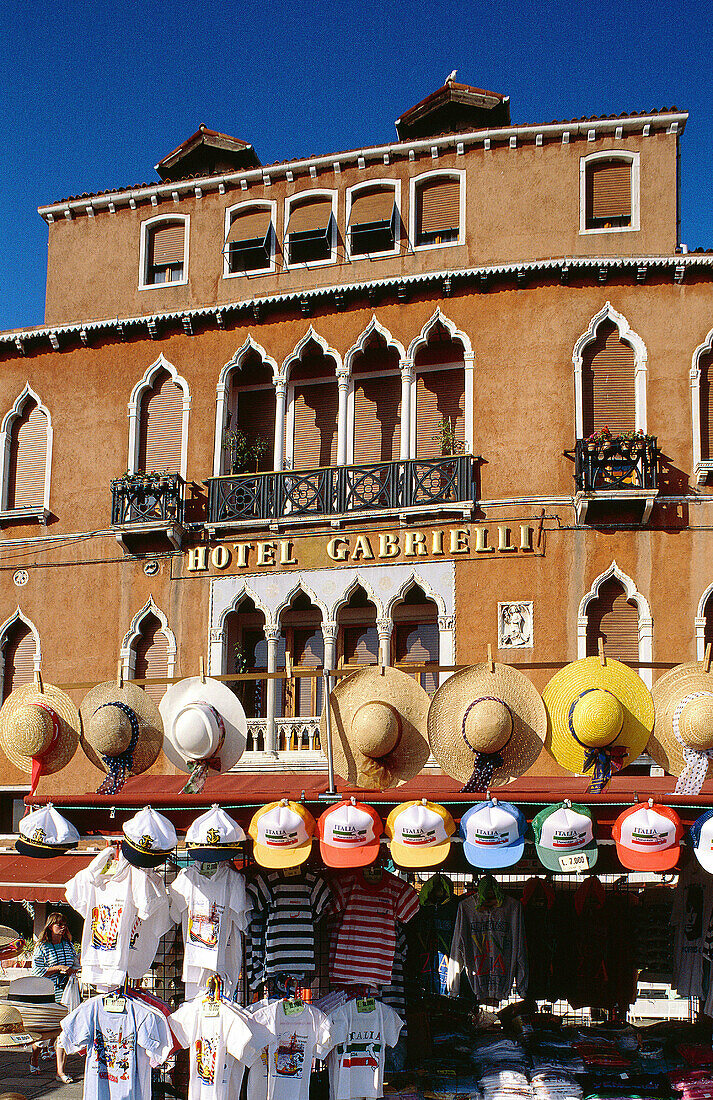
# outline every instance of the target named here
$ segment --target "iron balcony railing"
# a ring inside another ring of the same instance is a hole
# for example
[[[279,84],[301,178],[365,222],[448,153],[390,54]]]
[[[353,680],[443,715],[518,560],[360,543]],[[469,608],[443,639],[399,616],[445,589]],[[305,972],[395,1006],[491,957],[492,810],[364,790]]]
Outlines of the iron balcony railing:
[[[624,439],[615,437],[591,443],[583,439],[577,440],[575,448],[575,478],[577,489],[582,492],[605,492],[613,490],[658,490],[658,451],[656,437],[648,436],[640,439]]]
[[[176,523],[182,525],[183,518],[185,482],[179,474],[147,475],[138,473],[111,481],[112,498],[112,525],[117,527],[133,525],[144,525],[148,528]]]
[[[474,460],[472,455],[457,455],[428,459],[413,459],[404,461],[226,476],[209,479],[208,522],[215,525],[240,521],[279,519],[288,516],[323,517],[378,510],[399,510],[424,506],[466,504],[474,501]]]

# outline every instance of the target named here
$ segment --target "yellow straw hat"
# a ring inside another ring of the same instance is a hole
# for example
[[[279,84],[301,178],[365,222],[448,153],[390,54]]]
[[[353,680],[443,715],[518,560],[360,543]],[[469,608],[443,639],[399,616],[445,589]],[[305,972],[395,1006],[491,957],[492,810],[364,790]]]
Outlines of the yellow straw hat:
[[[546,714],[542,699],[532,683],[516,668],[495,662],[488,662],[458,671],[442,684],[433,697],[428,716],[428,734],[432,753],[443,771],[465,785],[463,789],[468,791],[483,790],[503,784],[527,771],[540,754],[546,730]]]
[[[56,773],[69,763],[76,752],[80,734],[80,716],[74,703],[63,691],[51,684],[45,683],[39,677],[32,683],[26,684],[14,690],[0,708],[0,746],[10,761],[20,770],[32,775],[30,794],[34,792],[41,775]]]
[[[425,734],[429,702],[429,696],[414,679],[400,670],[387,666],[369,666],[343,678],[329,696],[334,771],[353,786],[370,789],[386,789],[415,777],[425,765],[429,755],[429,749]],[[321,720],[322,743],[326,744],[326,718],[323,712]]]
[[[670,670],[654,684],[653,695],[656,711],[654,730],[648,744],[648,750],[653,759],[668,772],[679,777],[675,793],[698,794],[707,775],[709,762],[713,757],[713,673],[706,670],[705,664],[690,663],[680,665]]]
[[[565,666],[550,679],[542,694],[548,716],[546,748],[557,761],[575,775],[594,771],[589,791],[599,791],[607,784],[612,772],[636,760],[646,747],[654,723],[654,706],[650,692],[637,673],[617,660],[600,656],[584,658]]]

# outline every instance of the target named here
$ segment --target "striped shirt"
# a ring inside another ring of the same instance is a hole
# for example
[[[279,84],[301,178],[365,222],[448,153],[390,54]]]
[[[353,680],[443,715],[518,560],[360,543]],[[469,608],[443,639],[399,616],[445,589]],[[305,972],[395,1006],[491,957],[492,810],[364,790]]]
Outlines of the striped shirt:
[[[336,984],[378,986],[391,985],[396,942],[396,921],[407,923],[419,912],[418,894],[412,886],[394,875],[384,872],[379,883],[367,883],[362,873],[334,880],[333,887],[335,898],[334,908],[341,921],[334,935],[331,980]]]
[[[307,870],[293,876],[278,872],[257,875],[248,885],[248,893],[253,902],[254,918],[261,912],[265,918],[262,966],[258,966],[254,958],[250,959],[252,974],[262,982],[281,973],[300,980],[313,976],[316,969],[315,924],[328,910],[331,900],[330,888],[324,878],[312,871]]]
[[[57,966],[76,966],[78,958],[71,942],[63,940],[56,944],[49,942],[40,943],[35,950],[32,962],[32,972],[38,975],[45,976],[48,969]],[[61,998],[69,977],[66,973],[56,972],[48,976],[55,984],[55,1002],[61,1002]]]

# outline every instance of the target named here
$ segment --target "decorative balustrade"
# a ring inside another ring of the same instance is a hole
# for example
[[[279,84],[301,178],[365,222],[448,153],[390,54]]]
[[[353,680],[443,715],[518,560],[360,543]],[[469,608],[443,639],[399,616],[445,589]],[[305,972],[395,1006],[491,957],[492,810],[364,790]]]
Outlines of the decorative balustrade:
[[[185,482],[179,474],[142,474],[138,473],[112,480],[112,526],[145,525],[148,529],[176,524],[182,525]]]
[[[575,478],[577,489],[581,492],[610,492],[614,490],[658,490],[658,451],[656,437],[646,436],[641,438],[628,439],[617,437],[592,442],[582,439],[577,440],[575,448]]]

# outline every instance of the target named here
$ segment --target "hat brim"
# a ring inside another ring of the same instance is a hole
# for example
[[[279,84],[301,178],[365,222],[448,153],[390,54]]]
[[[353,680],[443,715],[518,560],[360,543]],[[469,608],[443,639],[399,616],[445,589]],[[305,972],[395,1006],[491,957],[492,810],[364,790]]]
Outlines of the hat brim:
[[[475,754],[461,735],[464,716],[469,705],[482,696],[499,698],[509,707],[513,718],[513,733],[502,751],[503,764],[494,770],[489,786],[496,787],[522,775],[534,764],[542,749],[547,725],[546,713],[542,699],[532,683],[518,670],[512,666],[494,663],[493,670],[485,663],[460,670],[443,683],[432,699],[428,715],[428,736],[432,753],[442,770],[452,778],[464,784],[472,778]]]
[[[616,747],[626,749],[625,765],[633,763],[646,748],[654,726],[654,703],[650,692],[637,673],[619,661],[609,658],[602,664],[599,657],[587,657],[571,663],[558,671],[547,684],[542,695],[548,717],[545,747],[561,765],[574,774],[584,774],[585,749],[574,740],[569,727],[570,708],[583,692],[590,689],[601,688],[613,694],[621,705],[624,715],[621,730],[614,743]]]
[[[126,836],[121,843],[121,850],[128,863],[134,866],[144,868],[154,868],[166,862],[172,852],[155,850],[151,852],[147,852],[132,844],[132,843]]]
[[[321,855],[324,862],[328,867],[337,868],[358,868],[371,865],[378,856],[380,848],[380,841],[378,837],[363,844],[351,846],[334,846],[320,839],[319,846]]]
[[[299,866],[306,861],[310,854],[312,846],[312,836],[305,841],[292,847],[269,847],[254,840],[253,847],[253,854],[257,863],[266,868],[273,869],[281,869]]]
[[[624,845],[620,841],[616,841],[617,856],[623,867],[630,870],[661,872],[671,870],[677,865],[680,855],[680,845],[660,851],[647,853],[642,853],[633,850]]]
[[[141,688],[129,681],[124,681],[120,689],[114,681],[98,685],[89,691],[80,705],[80,714],[82,722],[82,748],[89,759],[100,771],[107,772],[107,767],[98,751],[92,744],[87,734],[90,727],[90,719],[99,707],[113,703],[120,702],[130,707],[138,717],[140,734],[134,753],[130,775],[139,775],[146,771],[157,759],[163,744],[163,726],[158,707],[152,698]]]
[[[655,708],[655,721],[652,733],[647,745],[647,750],[656,763],[670,774],[680,776],[685,766],[683,747],[676,738],[673,727],[674,714],[679,704],[686,696],[695,692],[713,692],[713,673],[706,673],[699,663],[686,663],[669,670],[654,683],[652,691]]]
[[[69,696],[52,684],[43,683],[43,690],[34,682],[23,685],[12,692],[0,708],[0,747],[13,765],[21,771],[28,774],[32,772],[33,758],[17,751],[11,733],[7,728],[7,721],[19,707],[34,704],[49,705],[59,718],[60,732],[55,742],[41,758],[43,775],[54,774],[68,765],[75,754],[80,740],[81,720],[79,712]]]
[[[559,874],[575,873],[580,870],[590,870],[595,866],[598,856],[598,846],[595,838],[586,845],[559,853],[550,848],[544,847],[536,843],[536,851],[542,865],[547,869]],[[582,854],[586,855],[586,867],[568,867],[559,861],[571,856],[577,856]]]
[[[169,687],[159,704],[164,730],[163,750],[168,760],[177,768],[189,774],[195,761],[188,761],[176,743],[173,731],[174,721],[181,710],[190,704],[205,703],[211,706],[221,715],[225,728],[223,744],[218,755],[219,768],[211,768],[211,774],[223,774],[229,771],[237,764],[244,752],[247,744],[247,721],[242,705],[237,697],[226,684],[207,677],[203,683],[199,677],[191,677]]]
[[[61,855],[66,854],[77,847],[76,841],[66,845],[52,845],[31,840],[20,835],[15,842],[15,849],[21,854],[35,858],[44,859],[52,858]]]
[[[187,844],[186,851],[189,859],[198,862],[214,863],[230,861],[236,859],[241,859],[244,853],[241,845],[237,844],[213,845],[193,845]]]
[[[427,868],[435,866],[445,861],[449,854],[451,845],[450,837],[438,843],[426,846],[406,845],[393,839],[389,843],[390,851],[393,861],[398,865],[405,868]]]
[[[36,1030],[25,1029],[22,1034],[29,1037],[28,1041],[24,1043],[20,1043],[13,1041],[13,1037],[11,1033],[6,1033],[0,1034],[0,1049],[18,1049],[20,1050],[34,1042],[41,1040],[42,1036],[40,1032]],[[46,1030],[57,1030],[56,1028]],[[16,1033],[15,1039],[18,1037]]]
[[[525,841],[524,837],[506,845],[496,845],[489,847],[475,845],[467,841],[463,841],[463,851],[466,858],[471,865],[477,868],[492,869],[511,867],[519,861],[524,853]]]

